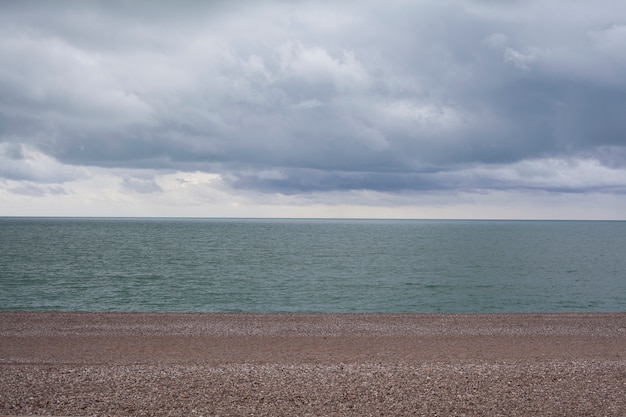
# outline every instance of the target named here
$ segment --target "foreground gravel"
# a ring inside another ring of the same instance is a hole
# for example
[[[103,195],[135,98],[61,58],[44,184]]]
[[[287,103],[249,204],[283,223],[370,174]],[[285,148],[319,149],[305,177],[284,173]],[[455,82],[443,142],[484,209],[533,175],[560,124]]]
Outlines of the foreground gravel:
[[[626,314],[546,315],[213,315],[0,313],[0,415],[111,416],[275,416],[300,415],[401,416],[405,415],[444,416],[626,416]]]
[[[269,416],[284,415],[312,415],[396,416],[400,415],[449,416],[524,416],[532,415],[585,416],[626,416],[626,366],[622,363],[566,362],[528,364],[464,364],[392,365],[388,364],[284,365],[253,365],[245,364],[219,367],[198,365],[72,366],[5,367],[2,371],[1,411],[8,414],[187,416],[241,415]]]

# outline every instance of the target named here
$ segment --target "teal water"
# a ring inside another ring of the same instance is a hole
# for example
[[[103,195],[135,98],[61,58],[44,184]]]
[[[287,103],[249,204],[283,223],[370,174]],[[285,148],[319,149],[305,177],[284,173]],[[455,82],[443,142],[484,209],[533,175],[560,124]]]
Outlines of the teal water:
[[[0,310],[95,311],[273,312],[523,312],[626,311],[626,222],[546,221],[317,220],[120,219],[0,218]]]

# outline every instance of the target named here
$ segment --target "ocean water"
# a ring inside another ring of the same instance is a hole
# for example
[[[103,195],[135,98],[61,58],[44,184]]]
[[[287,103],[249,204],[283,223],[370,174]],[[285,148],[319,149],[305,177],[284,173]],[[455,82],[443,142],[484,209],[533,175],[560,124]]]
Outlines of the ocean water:
[[[144,219],[0,218],[0,310],[77,311],[255,312],[579,312],[626,311],[626,222],[558,221],[309,220],[221,219]]]

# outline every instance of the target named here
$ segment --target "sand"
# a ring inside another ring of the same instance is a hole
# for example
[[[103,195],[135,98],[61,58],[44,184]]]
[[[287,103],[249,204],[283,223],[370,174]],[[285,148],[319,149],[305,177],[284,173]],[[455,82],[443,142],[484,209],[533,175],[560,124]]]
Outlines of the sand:
[[[626,313],[556,314],[472,314],[468,315],[392,314],[155,314],[133,313],[0,313],[0,415],[115,416],[311,415],[392,416],[412,415],[439,416],[626,416]]]

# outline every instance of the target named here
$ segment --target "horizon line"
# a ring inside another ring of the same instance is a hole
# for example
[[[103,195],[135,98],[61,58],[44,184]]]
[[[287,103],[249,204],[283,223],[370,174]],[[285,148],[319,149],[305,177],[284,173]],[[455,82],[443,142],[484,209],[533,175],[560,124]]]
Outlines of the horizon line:
[[[76,215],[0,215],[0,219],[108,219],[144,219],[198,220],[348,220],[359,220],[404,221],[561,221],[616,222],[624,222],[626,219],[601,219],[567,218],[563,219],[557,218],[457,218],[425,218],[379,217],[273,217],[269,216],[259,217],[233,216],[122,216],[118,215],[108,216]]]

